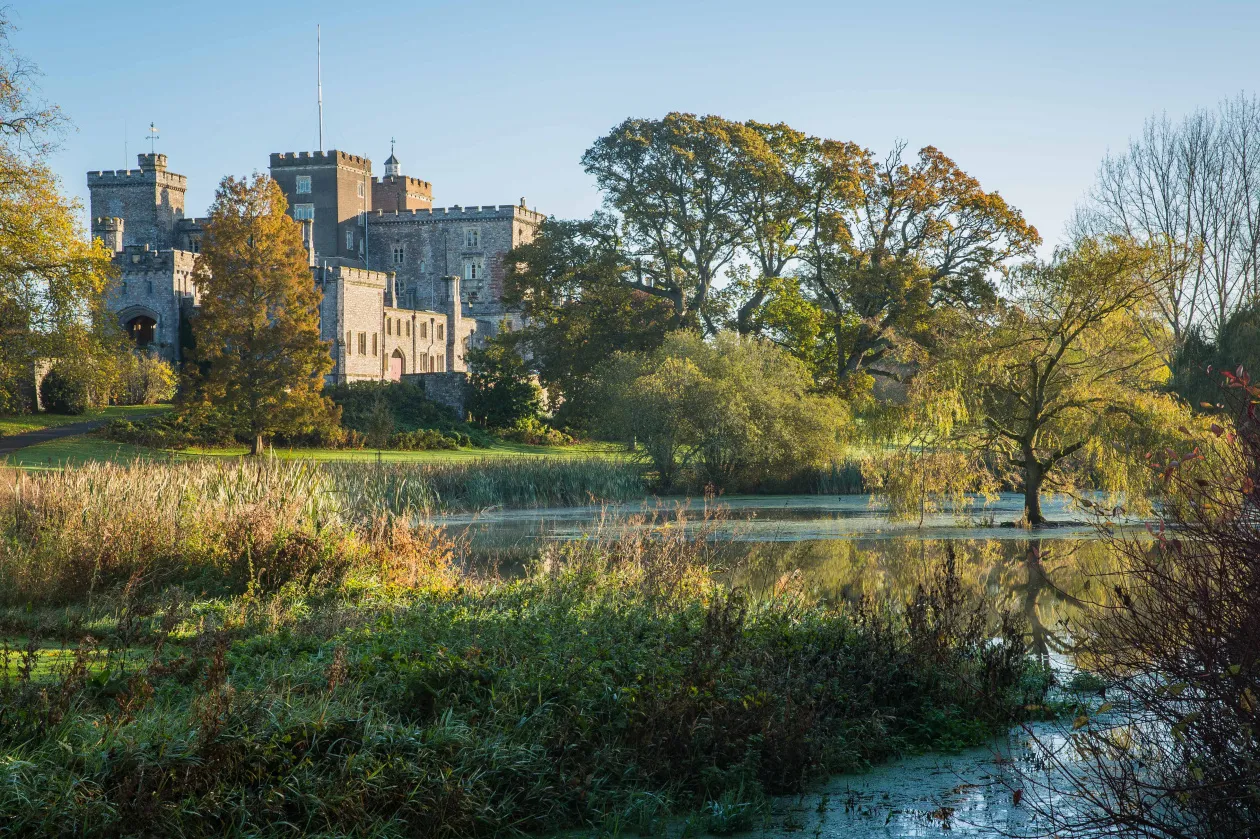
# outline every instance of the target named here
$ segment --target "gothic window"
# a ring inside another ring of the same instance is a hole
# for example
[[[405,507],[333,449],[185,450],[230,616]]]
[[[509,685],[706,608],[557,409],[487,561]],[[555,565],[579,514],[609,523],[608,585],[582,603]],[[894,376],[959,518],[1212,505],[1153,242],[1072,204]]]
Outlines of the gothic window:
[[[469,227],[465,229],[465,248],[470,249],[478,249],[480,246],[480,232],[478,227]]]
[[[403,264],[405,259],[405,245],[395,245],[393,248],[393,264]]]
[[[296,177],[296,193],[301,194],[307,194],[311,193],[311,176],[300,175]]]
[[[366,355],[367,350],[366,333],[360,332],[358,335],[358,353],[361,355]]]
[[[480,257],[464,259],[464,279],[472,281],[482,279],[484,272],[484,260]]]
[[[314,220],[315,214],[315,209],[313,204],[308,203],[304,204],[293,204],[293,218],[298,221],[307,220]]]
[[[351,229],[347,229],[345,233],[346,247],[347,250],[353,250],[354,246],[354,231]]]
[[[422,274],[427,272],[427,262],[422,258],[419,265],[419,270]]]
[[[358,197],[363,198],[365,195],[364,183],[360,180],[357,185],[357,193]]]

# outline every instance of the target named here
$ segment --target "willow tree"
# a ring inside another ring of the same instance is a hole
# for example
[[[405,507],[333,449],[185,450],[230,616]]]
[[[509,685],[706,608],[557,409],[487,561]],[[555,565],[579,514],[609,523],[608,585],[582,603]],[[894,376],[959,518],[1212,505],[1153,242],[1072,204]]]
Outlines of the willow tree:
[[[333,404],[321,394],[325,375],[333,368],[328,343],[320,338],[318,306],[321,297],[313,282],[299,225],[286,215],[287,204],[278,184],[260,173],[251,179],[224,178],[209,213],[194,277],[201,299],[200,311],[193,321],[197,366],[190,365],[193,389],[200,401],[212,407],[240,435],[249,437],[252,455],[261,453],[265,437],[277,434],[301,435],[336,422]]]
[[[1152,450],[1190,419],[1184,404],[1161,390],[1168,377],[1163,344],[1168,337],[1159,320],[1154,294],[1158,260],[1151,250],[1118,238],[1086,241],[1057,252],[1050,262],[1029,264],[1011,274],[1005,299],[983,316],[959,318],[941,357],[919,378],[913,389],[919,417],[945,427],[955,447],[980,453],[1000,477],[1023,490],[1026,521],[1033,526],[1045,523],[1040,498],[1042,491],[1070,491],[1085,483],[1108,492],[1125,494],[1138,505],[1151,487],[1152,473],[1140,454]]]

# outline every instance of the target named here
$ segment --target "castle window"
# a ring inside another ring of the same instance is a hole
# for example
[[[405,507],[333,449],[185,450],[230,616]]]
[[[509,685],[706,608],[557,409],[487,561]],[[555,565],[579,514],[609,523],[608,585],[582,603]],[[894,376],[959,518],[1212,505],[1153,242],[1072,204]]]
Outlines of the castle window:
[[[392,335],[393,333],[393,318],[386,318],[387,334]]]
[[[436,329],[436,337],[439,341],[444,339],[444,324],[438,323]]]
[[[427,265],[426,260],[422,259],[420,261],[419,270],[421,274],[427,272]]]
[[[411,337],[412,330],[410,321],[405,321],[406,337]]]
[[[307,194],[311,193],[311,176],[300,175],[296,177],[296,193],[301,194]]]
[[[363,182],[359,181],[357,185],[357,193],[358,197],[363,198],[365,195],[365,190]]]
[[[401,245],[395,245],[392,251],[394,264],[403,264],[405,257],[405,246]]]
[[[423,338],[427,338],[428,333],[427,326],[422,320],[419,326],[419,337]]]
[[[484,275],[484,262],[483,258],[477,257],[464,260],[464,280],[480,280]]]
[[[351,229],[347,229],[345,234],[346,246],[346,250],[353,250],[354,246],[354,231]]]
[[[375,356],[378,354],[378,341],[379,337],[378,333],[373,332],[372,337],[372,355]]]
[[[150,280],[146,282],[147,288],[147,293],[151,295],[154,293],[154,287],[153,282],[154,281]]]
[[[358,353],[361,355],[366,355],[367,350],[366,333],[360,332],[358,335]]]
[[[438,355],[437,368],[437,372],[445,372],[445,355]]]
[[[348,355],[352,353],[352,332],[347,331],[345,341],[345,346],[347,354]]]
[[[469,227],[465,229],[465,247],[469,249],[475,249],[480,247],[479,227]]]
[[[314,220],[315,216],[315,209],[313,204],[297,204],[293,205],[293,218],[298,221],[307,220]]]

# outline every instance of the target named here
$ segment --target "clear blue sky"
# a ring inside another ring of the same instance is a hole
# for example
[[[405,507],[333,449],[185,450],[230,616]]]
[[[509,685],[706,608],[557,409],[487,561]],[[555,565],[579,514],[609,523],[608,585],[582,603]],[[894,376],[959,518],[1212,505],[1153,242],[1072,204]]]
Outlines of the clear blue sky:
[[[569,217],[590,213],[599,198],[578,160],[591,141],[627,116],[660,116],[673,109],[789,123],[801,130],[884,150],[896,139],[937,146],[990,189],[998,189],[1053,242],[1107,149],[1122,147],[1152,112],[1181,113],[1260,86],[1260,2],[1080,2],[811,2],[534,0],[525,3],[478,0],[342,0],[338,2],[134,0],[16,0],[14,47],[41,67],[44,96],[60,105],[76,125],[53,162],[69,190],[85,198],[85,171],[134,165],[151,120],[157,124],[172,169],[189,176],[188,214],[203,215],[220,176],[266,169],[269,152],[316,149],[315,24],[323,30],[325,146],[370,156],[379,171],[394,135],[405,173],[434,182],[435,205],[515,203],[522,197],[543,212]]]

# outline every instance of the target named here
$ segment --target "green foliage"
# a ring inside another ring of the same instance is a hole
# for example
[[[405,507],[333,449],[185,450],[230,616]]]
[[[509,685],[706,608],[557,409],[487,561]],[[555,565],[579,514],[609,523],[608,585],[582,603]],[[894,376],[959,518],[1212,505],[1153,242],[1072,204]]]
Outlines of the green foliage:
[[[46,373],[40,385],[40,398],[45,410],[53,413],[73,415],[83,414],[91,405],[90,393],[86,382],[69,365],[63,363],[55,366]]]
[[[465,407],[470,418],[482,427],[489,429],[505,429],[538,420],[542,404],[541,392],[524,360],[508,341],[492,339],[482,348],[470,350],[466,356],[471,370]]]
[[[598,214],[584,221],[545,220],[533,240],[517,247],[508,258],[503,298],[508,305],[520,307],[525,321],[524,329],[509,338],[528,358],[555,406],[557,421],[568,427],[588,429],[600,399],[597,369],[616,352],[644,352],[656,349],[664,338],[670,319],[671,304],[636,287],[635,261],[622,251],[618,223],[609,216]]]
[[[1239,367],[1252,375],[1260,369],[1260,303],[1236,309],[1227,319],[1215,340],[1210,340],[1198,326],[1190,326],[1172,361],[1172,374],[1168,383],[1169,389],[1183,398],[1192,406],[1217,412],[1221,394],[1220,371],[1236,372]]]
[[[52,592],[100,639],[77,647],[52,668],[38,667],[40,646],[0,654],[0,747],[17,767],[0,789],[0,816],[14,832],[35,834],[280,835],[298,823],[310,832],[399,836],[440,831],[459,837],[549,831],[614,822],[651,828],[670,806],[703,811],[708,827],[725,832],[744,828],[762,795],[794,792],[830,772],[859,770],[903,751],[984,743],[1043,699],[1047,683],[1030,678],[1019,629],[1008,621],[993,636],[982,605],[963,600],[952,562],[904,601],[855,608],[825,605],[788,590],[754,601],[717,583],[720,549],[677,528],[663,538],[640,529],[551,546],[530,574],[516,581],[482,580],[460,573],[447,543],[426,530],[336,507],[321,470],[246,462],[199,472],[151,467],[14,476],[19,485],[0,483],[0,528],[29,562],[0,566],[0,574],[39,564],[1,589],[9,602],[30,602],[35,591]],[[76,565],[77,553],[96,543],[96,565]]]
[[[344,428],[359,435],[365,441],[375,435],[376,439],[386,441],[412,432],[435,431],[462,445],[487,446],[493,443],[493,438],[480,429],[458,419],[450,409],[429,399],[420,385],[408,382],[356,382],[327,388],[326,394],[341,411],[341,423]],[[424,436],[412,436],[411,440],[420,441]],[[385,441],[385,447],[396,447]]]
[[[616,439],[641,446],[664,487],[671,487],[685,477],[723,489],[748,488],[808,468],[826,466],[837,453],[839,440],[848,425],[848,414],[838,399],[811,394],[812,380],[802,364],[785,352],[765,342],[724,332],[708,343],[692,333],[674,333],[653,355],[618,355],[605,370],[606,390],[602,420],[604,431]]]
[[[1182,404],[1162,392],[1168,375],[1163,352],[1166,335],[1155,315],[1151,283],[1152,251],[1121,239],[1085,240],[1057,253],[1049,264],[1030,264],[1012,276],[1008,299],[986,314],[957,320],[952,338],[916,384],[912,403],[917,431],[945,446],[985,453],[984,464],[1024,491],[1026,519],[1033,524],[1043,524],[1039,496],[1043,488],[1070,492],[1078,482],[1125,496],[1132,509],[1140,509],[1157,486],[1140,453],[1157,450],[1189,417]]]
[[[518,421],[513,427],[497,429],[496,434],[503,440],[531,445],[556,446],[574,445],[577,441],[569,435],[549,426],[536,418],[531,418]]]

